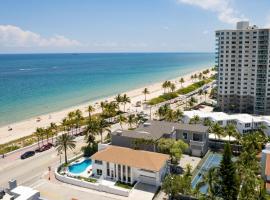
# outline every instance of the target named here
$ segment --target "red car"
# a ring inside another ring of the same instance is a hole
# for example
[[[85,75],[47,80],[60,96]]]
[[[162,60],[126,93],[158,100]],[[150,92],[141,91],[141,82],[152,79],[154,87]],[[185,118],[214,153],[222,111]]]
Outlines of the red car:
[[[35,152],[42,152],[48,150],[53,146],[52,143],[48,143],[46,144],[41,147],[36,149]]]

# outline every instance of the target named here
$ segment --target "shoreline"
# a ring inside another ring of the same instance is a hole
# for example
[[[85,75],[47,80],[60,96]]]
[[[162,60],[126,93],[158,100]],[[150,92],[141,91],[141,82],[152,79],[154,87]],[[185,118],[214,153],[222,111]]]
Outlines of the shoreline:
[[[73,110],[79,109],[83,112],[83,116],[87,116],[86,107],[92,104],[95,108],[95,113],[102,111],[99,105],[99,102],[104,101],[112,101],[117,94],[114,95],[87,102],[64,109],[57,111],[44,114],[24,120],[0,126],[0,145],[10,141],[29,135],[33,133],[37,127],[47,127],[52,122],[59,124],[63,118],[67,116],[68,112],[75,111]],[[131,103],[125,107],[127,110],[130,109],[134,111],[134,105],[138,101],[144,101],[144,95],[142,94],[142,90],[147,87],[150,92],[151,93],[147,95],[147,99],[151,99],[160,95],[163,94],[163,89],[161,85],[165,80],[161,81],[163,82],[158,82],[142,86],[138,88],[125,91],[120,93],[125,94],[131,98]],[[177,89],[181,88],[181,83],[179,83],[180,78],[184,78],[185,82],[183,83],[183,87],[184,87],[192,83],[190,77],[193,74],[197,74],[207,69],[213,68],[209,66],[202,69],[196,70],[192,72],[171,79],[167,79],[174,83],[175,83]],[[11,127],[13,131],[8,131],[9,127]],[[37,118],[42,119],[37,123]]]

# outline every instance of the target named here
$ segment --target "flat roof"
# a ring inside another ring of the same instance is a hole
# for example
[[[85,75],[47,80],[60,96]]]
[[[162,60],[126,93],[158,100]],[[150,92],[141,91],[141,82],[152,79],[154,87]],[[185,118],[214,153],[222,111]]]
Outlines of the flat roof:
[[[174,122],[160,121],[153,120],[149,120],[143,124],[140,125],[137,129],[133,130],[118,130],[114,132],[110,133],[113,135],[118,135],[126,137],[135,138],[153,139],[157,140],[164,136],[162,135],[171,134],[175,129],[179,130],[190,131],[198,133],[207,133],[209,128],[209,127],[201,125],[202,124],[187,124]]]
[[[17,187],[12,190],[11,191],[11,192],[16,194],[19,195],[16,199],[17,200],[23,200],[28,199],[32,197],[38,193],[40,192],[29,187],[23,186],[19,186]]]
[[[109,145],[106,149],[96,152],[93,156],[92,154],[91,159],[95,160],[99,160],[128,166],[146,170],[155,171],[160,171],[160,169],[164,166],[165,162],[169,160],[169,155],[158,153],[146,151],[130,149],[130,148],[121,147]]]

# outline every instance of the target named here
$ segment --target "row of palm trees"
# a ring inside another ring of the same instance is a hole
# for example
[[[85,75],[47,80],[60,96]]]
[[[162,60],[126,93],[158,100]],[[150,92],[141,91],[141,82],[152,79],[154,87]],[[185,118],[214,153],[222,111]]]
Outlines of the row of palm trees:
[[[169,104],[165,104],[164,106],[159,107],[159,108],[156,113],[156,115],[160,118],[158,119],[167,121],[171,122],[174,122],[181,121],[183,116],[183,112],[179,109],[174,110],[170,108]]]
[[[206,77],[202,74],[204,73],[199,73],[199,75],[196,74],[192,75],[190,76],[192,77],[190,77],[192,81],[196,81],[198,79],[200,81],[206,79]]]
[[[164,93],[166,93],[166,88],[167,89],[168,89],[170,90],[167,90],[167,94],[169,92],[174,92],[176,88],[176,85],[170,81],[165,81],[162,85],[163,90],[164,88]]]
[[[129,98],[126,94],[120,95],[122,94],[118,94],[115,98],[116,103],[120,106],[122,103],[124,107],[124,111],[125,113],[125,108],[126,104],[131,102],[130,97]]]
[[[35,133],[36,139],[37,137],[38,146],[40,149],[40,144],[41,142],[43,146],[44,145],[44,141],[45,137],[47,139],[47,143],[49,143],[49,139],[51,136],[51,141],[53,144],[53,140],[56,135],[57,137],[58,128],[56,124],[55,123],[51,123],[49,127],[47,128],[37,128]]]
[[[118,121],[122,129],[123,129],[123,125],[126,124],[128,124],[130,129],[132,129],[134,124],[135,126],[136,124],[136,127],[145,120],[144,119],[141,115],[135,114],[137,115],[133,114],[131,114],[126,117],[123,115],[119,115],[118,117]]]

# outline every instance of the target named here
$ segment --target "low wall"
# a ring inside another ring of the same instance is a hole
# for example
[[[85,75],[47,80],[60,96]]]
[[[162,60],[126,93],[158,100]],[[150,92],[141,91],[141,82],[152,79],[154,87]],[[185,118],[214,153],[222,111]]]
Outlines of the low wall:
[[[60,181],[66,183],[82,187],[90,189],[93,189],[98,191],[105,192],[117,195],[128,197],[130,192],[131,191],[123,188],[118,188],[114,186],[111,187],[106,185],[101,184],[97,182],[98,183],[93,183],[81,180],[74,178],[69,177],[58,173],[58,169],[56,169],[55,172],[55,178]]]

